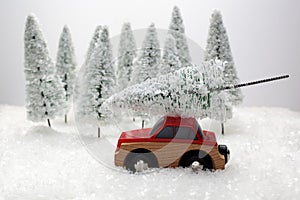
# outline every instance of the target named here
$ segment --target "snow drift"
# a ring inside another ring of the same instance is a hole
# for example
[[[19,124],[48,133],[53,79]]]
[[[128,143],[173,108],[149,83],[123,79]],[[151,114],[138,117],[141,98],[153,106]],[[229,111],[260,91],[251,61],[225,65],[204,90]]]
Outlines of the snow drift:
[[[139,174],[130,174],[125,170],[117,168],[108,168],[95,160],[92,151],[86,151],[76,133],[74,121],[70,121],[71,124],[65,125],[62,119],[53,120],[53,129],[48,128],[45,124],[34,124],[26,120],[26,113],[25,108],[1,105],[0,113],[0,199],[11,199],[15,200],[22,199],[74,199],[78,200],[107,199],[146,199],[275,199],[298,199],[300,194],[300,113],[290,111],[286,109],[276,108],[238,108],[234,110],[234,117],[227,122],[225,136],[219,135],[218,142],[228,145],[231,151],[231,158],[224,171],[194,173],[189,169],[157,169],[153,173]],[[105,138],[112,141],[112,146],[115,146],[120,133],[120,129],[126,130],[135,128],[133,123],[128,123],[130,119],[124,123],[120,122],[118,125],[102,126],[103,138],[98,140],[96,133],[93,137],[88,137],[90,143],[100,144]],[[205,119],[201,122],[204,129],[219,131],[213,121]],[[97,149],[101,155],[113,154],[112,150],[100,145]],[[148,124],[149,128],[154,124]],[[113,163],[113,157],[110,158]]]

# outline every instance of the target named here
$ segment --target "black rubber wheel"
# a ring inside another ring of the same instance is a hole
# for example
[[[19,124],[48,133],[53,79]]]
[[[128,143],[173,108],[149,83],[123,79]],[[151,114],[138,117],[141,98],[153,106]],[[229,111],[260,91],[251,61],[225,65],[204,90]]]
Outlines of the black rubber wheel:
[[[158,166],[158,165],[157,161],[155,157],[151,152],[145,153],[138,153],[130,152],[125,161],[125,165],[126,169],[127,169],[133,172],[136,172],[135,164],[136,164],[140,161],[144,161],[142,162],[148,165],[148,168],[157,168]]]
[[[187,158],[183,164],[183,167],[191,167],[192,163],[196,161],[200,163],[200,165],[203,165],[203,170],[212,169],[212,163],[210,157],[207,155],[203,157],[201,155],[201,159],[199,155],[191,155],[191,156]]]

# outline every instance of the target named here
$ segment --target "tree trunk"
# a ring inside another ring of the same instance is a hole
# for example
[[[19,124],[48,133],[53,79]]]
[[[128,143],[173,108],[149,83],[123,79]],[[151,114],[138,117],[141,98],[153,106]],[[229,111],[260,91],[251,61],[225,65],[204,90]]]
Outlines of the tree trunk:
[[[51,126],[50,119],[47,119],[48,125],[51,129]]]
[[[65,114],[65,123],[67,123],[67,114]]]
[[[146,121],[142,120],[142,128],[144,128],[144,122]]]
[[[221,126],[221,132],[223,136],[224,134],[224,123],[222,121]]]
[[[98,138],[100,138],[100,127],[98,127]]]

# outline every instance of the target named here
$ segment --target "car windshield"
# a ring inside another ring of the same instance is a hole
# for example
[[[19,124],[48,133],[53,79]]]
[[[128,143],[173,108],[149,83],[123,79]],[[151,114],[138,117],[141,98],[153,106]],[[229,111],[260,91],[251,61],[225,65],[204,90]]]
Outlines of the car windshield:
[[[203,133],[201,127],[196,119],[195,118],[195,122],[197,131],[197,133],[198,131],[202,139],[203,137]]]
[[[164,121],[164,117],[161,117],[156,123],[153,127],[150,133],[150,136],[152,136],[156,131],[160,126],[161,128],[161,124],[162,125]]]

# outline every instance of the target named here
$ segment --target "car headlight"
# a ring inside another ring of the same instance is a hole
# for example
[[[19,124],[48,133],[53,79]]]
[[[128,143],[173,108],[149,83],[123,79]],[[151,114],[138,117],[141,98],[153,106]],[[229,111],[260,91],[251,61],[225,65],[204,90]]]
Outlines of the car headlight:
[[[224,155],[225,159],[225,165],[227,163],[230,157],[230,152],[226,145],[218,145],[218,150],[220,154]]]

